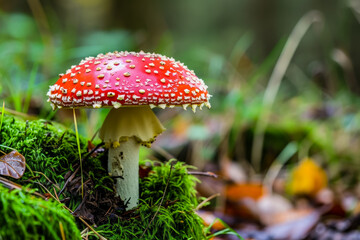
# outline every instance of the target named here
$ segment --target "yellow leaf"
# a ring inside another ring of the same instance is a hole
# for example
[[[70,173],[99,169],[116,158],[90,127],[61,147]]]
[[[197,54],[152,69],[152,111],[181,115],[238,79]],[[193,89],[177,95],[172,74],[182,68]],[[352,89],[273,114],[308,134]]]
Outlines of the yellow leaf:
[[[327,176],[324,170],[317,165],[313,159],[309,158],[304,158],[297,167],[293,170],[290,182],[289,183],[288,188],[291,194],[297,195],[301,194],[310,195],[314,195],[322,189],[326,187],[327,183]]]

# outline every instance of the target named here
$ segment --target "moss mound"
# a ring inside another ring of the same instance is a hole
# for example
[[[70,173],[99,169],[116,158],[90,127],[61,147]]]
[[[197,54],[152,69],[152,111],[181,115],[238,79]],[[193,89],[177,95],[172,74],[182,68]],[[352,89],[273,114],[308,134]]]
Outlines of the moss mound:
[[[79,230],[77,227],[73,217],[67,210],[63,209],[59,203],[50,200],[46,201],[20,190],[16,190],[10,191],[0,185],[0,239],[51,239],[58,240],[62,239],[62,234],[67,239],[81,239]]]
[[[75,134],[71,131],[55,123],[43,120],[29,121],[24,121],[11,116],[5,116],[3,120],[2,127],[0,134],[0,143],[1,145],[13,148],[20,152],[26,159],[29,168],[33,171],[38,171],[43,173],[50,179],[56,183],[61,183],[65,174],[72,166],[75,161],[79,161]],[[80,144],[81,146],[82,152],[86,152],[86,140],[81,138]],[[26,171],[24,177],[26,179],[34,176],[31,171]],[[48,184],[44,176],[38,176],[41,183]],[[9,152],[9,149],[0,146],[1,151]]]
[[[86,220],[97,225],[96,231],[108,239],[205,239],[204,226],[201,219],[194,211],[199,202],[196,196],[195,186],[197,179],[186,172],[189,167],[179,162],[173,161],[163,164],[147,161],[142,163],[147,169],[147,174],[140,181],[140,203],[138,209],[126,213],[121,204],[105,205],[114,202],[113,180],[108,176],[106,168],[107,154],[103,150],[90,156],[86,139],[80,138],[81,151],[84,161],[83,168],[86,197],[86,201],[80,197],[79,184],[80,171],[75,175],[72,185],[68,186],[60,197],[71,210],[78,210],[76,216],[91,217]],[[0,149],[9,153],[8,147],[14,148],[24,156],[28,165],[24,175],[18,182],[23,185],[28,183],[31,188],[38,188],[43,194],[47,191],[54,193],[54,184],[62,188],[79,163],[75,133],[55,123],[43,120],[25,121],[9,116],[4,116],[0,137]],[[59,238],[58,223],[50,232],[56,233]],[[72,238],[80,234],[64,228],[64,232],[73,233]],[[84,225],[78,220],[78,228],[83,229]],[[89,237],[93,239],[97,238],[95,234],[90,232]],[[58,204],[57,211],[65,211]],[[11,226],[12,231],[17,226]],[[27,197],[23,202],[28,202]]]
[[[196,196],[195,186],[197,179],[193,176],[186,173],[189,167],[180,162],[173,160],[163,164],[155,164],[149,161],[143,163],[151,164],[149,175],[140,181],[140,190],[141,192],[139,209],[135,212],[132,217],[124,221],[110,222],[101,226],[97,229],[104,236],[109,239],[174,239],[205,239],[203,220],[193,211],[199,203]],[[160,201],[162,204],[159,209]],[[167,192],[164,193],[165,187]]]
[[[76,140],[76,136],[74,132],[57,123],[43,120],[26,121],[10,116],[4,116],[2,127],[0,134],[0,150],[7,152],[10,150],[5,147],[10,147],[17,150],[25,157],[27,165],[27,169],[21,179],[15,182],[22,184],[30,184],[30,188],[38,188],[43,193],[47,192],[45,188],[49,190],[53,193],[54,182],[58,187],[62,188],[67,180],[66,177],[79,166],[79,158]],[[86,157],[86,161],[83,165],[83,169],[87,174],[86,178],[94,183],[93,189],[87,189],[91,191],[99,188],[102,189],[101,195],[112,192],[113,180],[107,175],[106,164],[106,155],[104,151],[95,155],[97,156],[87,156],[88,152],[88,144],[86,138],[80,137],[80,145],[82,158]],[[73,211],[81,200],[81,196],[66,192],[59,199],[63,199],[67,197],[71,197],[68,205]],[[75,177],[80,177],[80,170]]]

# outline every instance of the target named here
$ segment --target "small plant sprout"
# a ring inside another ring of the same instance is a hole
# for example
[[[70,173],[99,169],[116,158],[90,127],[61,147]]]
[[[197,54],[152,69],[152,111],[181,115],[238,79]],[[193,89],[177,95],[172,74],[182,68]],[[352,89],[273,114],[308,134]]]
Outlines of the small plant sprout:
[[[189,105],[195,113],[197,106],[201,109],[204,105],[210,108],[209,99],[211,97],[204,82],[183,64],[173,59],[158,54],[139,52],[113,52],[84,59],[77,65],[66,71],[50,89],[48,93],[49,101],[53,107],[77,108],[86,107],[95,108],[112,107],[99,132],[99,136],[109,148],[108,163],[109,174],[116,179],[116,191],[122,200],[127,203],[127,209],[131,209],[137,206],[139,195],[139,147],[143,145],[149,148],[154,139],[165,130],[151,109],[155,107],[163,109],[167,107],[172,108],[176,106],[182,106],[185,110]]]

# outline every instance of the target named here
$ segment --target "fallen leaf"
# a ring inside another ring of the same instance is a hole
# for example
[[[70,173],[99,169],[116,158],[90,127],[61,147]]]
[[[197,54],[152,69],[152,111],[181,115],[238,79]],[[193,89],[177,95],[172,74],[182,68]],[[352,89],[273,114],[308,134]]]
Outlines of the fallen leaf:
[[[87,149],[89,154],[90,152],[92,157],[96,157],[101,153],[105,151],[106,150],[102,147],[94,145],[91,141],[88,140]]]
[[[349,217],[345,219],[340,220],[336,219],[326,221],[325,223],[319,223],[312,231],[310,235],[309,239],[325,240],[326,239],[338,239],[347,240],[356,239],[360,239],[360,232],[358,228],[360,221],[360,215],[354,215],[356,216]]]
[[[256,209],[257,209],[260,220],[263,224],[268,226],[271,225],[277,224],[283,222],[287,215],[293,208],[291,202],[282,196],[277,194],[269,194],[262,196],[257,202]]]
[[[313,159],[309,158],[304,158],[301,162],[295,169],[292,174],[288,187],[289,192],[295,195],[303,195],[301,194],[315,196],[319,191],[326,187],[327,183],[327,176],[324,170],[317,165]]]
[[[313,210],[295,210],[287,213],[286,219],[280,220],[281,223],[266,228],[264,231],[273,237],[273,239],[293,240],[300,239],[304,239],[308,235],[310,231],[318,222],[321,216],[321,212]]]
[[[236,184],[228,185],[226,189],[226,195],[227,199],[232,201],[236,201],[243,198],[250,198],[256,200],[257,200],[262,197],[266,193],[266,189],[260,184],[256,183],[249,183],[247,184]]]
[[[92,152],[90,151],[92,150],[96,147],[95,146],[92,142],[88,140],[88,143],[87,148],[88,152]]]
[[[152,171],[153,170],[149,167],[145,166],[139,166],[139,176],[141,179],[147,177],[148,177],[148,176]]]
[[[258,218],[257,203],[256,203],[263,195],[267,194],[265,188],[261,184],[255,183],[249,183],[247,184],[237,184],[227,185],[225,193],[226,198],[226,202],[225,213],[228,215],[235,216],[239,218],[247,219],[251,219],[253,220]]]
[[[217,230],[219,230],[218,231],[223,229],[226,228],[222,223],[222,222],[218,220],[218,219],[214,214],[213,212],[207,211],[197,211],[196,213],[203,219],[205,226],[209,226],[212,225],[212,229]]]
[[[221,158],[220,159],[221,163],[222,175],[227,179],[229,179],[235,183],[239,183],[240,184],[245,182],[247,178],[246,170],[239,164],[232,161],[226,156],[225,156]]]
[[[6,154],[0,157],[0,175],[9,176],[18,179],[22,177],[25,171],[25,159],[23,155],[22,155],[18,152],[14,150],[8,154]]]

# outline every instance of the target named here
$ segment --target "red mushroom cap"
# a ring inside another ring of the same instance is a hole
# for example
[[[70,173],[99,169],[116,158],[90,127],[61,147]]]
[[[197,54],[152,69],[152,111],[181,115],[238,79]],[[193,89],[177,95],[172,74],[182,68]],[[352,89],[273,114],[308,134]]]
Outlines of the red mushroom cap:
[[[49,99],[53,106],[62,107],[90,107],[99,108],[103,106],[112,106],[116,108],[122,106],[149,105],[152,107],[158,106],[162,108],[181,105],[185,107],[189,105],[195,106],[204,104],[210,108],[209,99],[211,98],[203,81],[196,76],[193,71],[189,70],[185,65],[170,58],[158,54],[139,52],[113,52],[115,53],[100,54],[96,57],[89,57],[81,61],[79,65],[73,66],[64,74],[60,74],[60,78],[50,89],[48,93]]]

